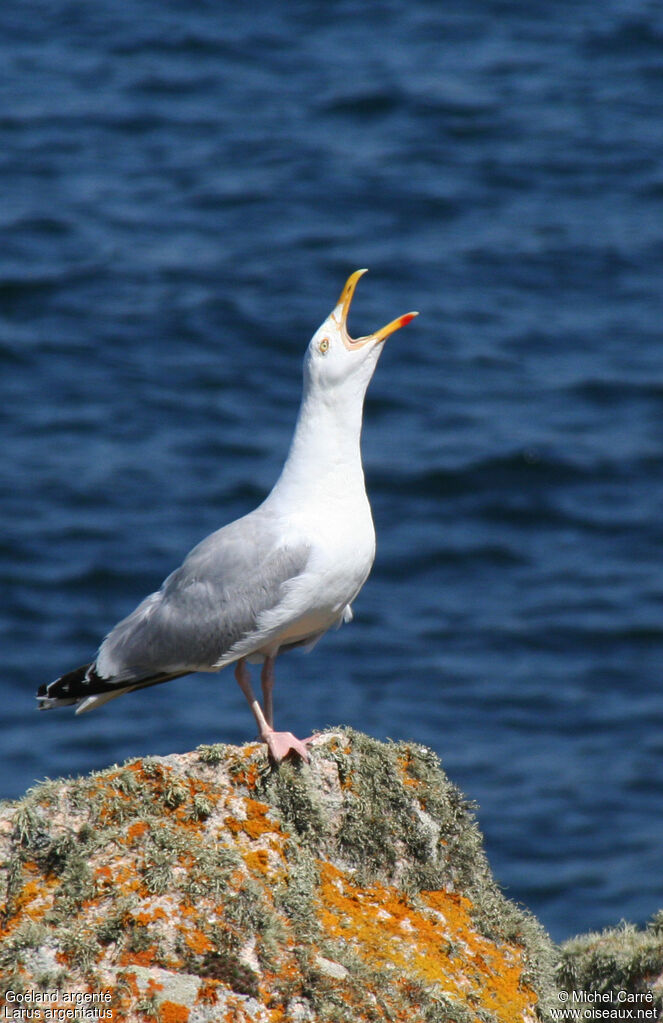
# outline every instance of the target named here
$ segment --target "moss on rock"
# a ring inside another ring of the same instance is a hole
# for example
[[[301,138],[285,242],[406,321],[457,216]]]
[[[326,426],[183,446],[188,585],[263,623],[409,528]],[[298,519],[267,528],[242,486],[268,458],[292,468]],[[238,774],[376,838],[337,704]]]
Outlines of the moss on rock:
[[[590,994],[587,1005],[595,1004],[590,996],[595,994],[611,996],[613,1000],[623,997],[622,1008],[633,1007],[619,991],[631,996],[647,995],[648,1001],[638,1001],[639,1008],[657,1010],[659,1015],[663,1009],[663,911],[659,911],[643,931],[624,921],[617,927],[576,937],[561,945],[557,969],[557,980],[560,990],[576,993],[575,1006],[580,1009],[583,1003],[577,996],[580,991]]]
[[[381,743],[346,728],[318,736],[311,746],[311,764],[285,762],[277,769],[269,766],[263,746],[208,746],[187,755],[137,760],[84,778],[45,783],[0,811],[0,972],[5,990],[110,991],[115,1020],[210,1021],[346,1021],[377,1020],[473,1023],[533,1020],[544,1013],[545,993],[550,990],[553,948],[537,921],[503,897],[491,876],[471,807],[443,773],[434,753],[414,744]]]

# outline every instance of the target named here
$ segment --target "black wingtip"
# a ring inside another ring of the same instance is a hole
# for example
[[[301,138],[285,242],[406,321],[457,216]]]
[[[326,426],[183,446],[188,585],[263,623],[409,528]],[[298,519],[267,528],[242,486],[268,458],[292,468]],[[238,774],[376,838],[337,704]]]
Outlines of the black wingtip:
[[[90,695],[90,685],[93,675],[93,665],[88,663],[63,675],[52,682],[39,687],[36,698],[39,702],[39,709],[43,710],[58,706],[64,706],[73,704]]]
[[[37,694],[40,711],[80,703],[89,697],[109,693],[119,696],[123,693],[160,684],[190,673],[189,671],[162,672],[132,680],[128,679],[123,682],[119,679],[111,680],[101,678],[96,672],[94,663],[90,663],[67,673],[50,683],[39,687]]]

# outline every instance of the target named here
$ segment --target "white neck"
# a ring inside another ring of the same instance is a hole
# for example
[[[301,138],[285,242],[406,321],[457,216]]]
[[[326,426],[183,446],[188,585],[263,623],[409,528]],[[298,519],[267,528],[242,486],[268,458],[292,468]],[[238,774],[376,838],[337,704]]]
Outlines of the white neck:
[[[281,474],[269,496],[268,501],[306,501],[310,494],[341,494],[359,488],[365,493],[360,443],[365,386],[333,394],[319,394],[312,388],[305,388],[289,453]]]

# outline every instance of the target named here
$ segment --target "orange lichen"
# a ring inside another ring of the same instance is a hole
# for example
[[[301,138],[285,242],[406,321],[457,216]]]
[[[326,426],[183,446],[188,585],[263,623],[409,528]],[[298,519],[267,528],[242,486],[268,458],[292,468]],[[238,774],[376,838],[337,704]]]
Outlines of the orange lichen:
[[[145,926],[156,921],[168,919],[167,914],[163,908],[158,906],[149,911],[141,911],[133,915],[133,920],[140,925]]]
[[[131,965],[150,966],[157,962],[159,953],[156,947],[152,946],[149,948],[137,951],[123,951],[118,960],[121,966]]]
[[[197,995],[196,1002],[211,1005],[216,1004],[218,1000],[219,988],[222,987],[221,982],[209,978],[205,978],[200,985]]]
[[[128,988],[131,995],[136,999],[140,997],[140,989],[138,985],[136,973],[131,971],[124,971],[121,976],[124,983]],[[159,985],[159,989],[161,989],[161,985]],[[152,983],[151,979],[149,983]]]
[[[112,868],[107,865],[103,865],[95,870],[95,876],[98,880],[98,887],[104,893],[105,889],[119,891],[126,894],[138,891],[142,886],[141,880],[137,877],[134,863],[129,864],[115,861]]]
[[[349,743],[346,742],[341,746],[337,736],[335,735],[330,738],[327,747],[331,752],[336,753],[341,752],[344,756],[348,756],[352,753]]]
[[[234,780],[237,785],[244,786],[251,791],[254,790],[260,777],[260,772],[254,760],[250,758],[248,764],[245,766],[232,771],[232,775]]]
[[[413,762],[412,753],[408,750],[397,757],[397,761],[400,769],[401,776],[401,780],[406,787],[411,788],[418,788],[420,783],[410,773],[410,769]]]
[[[537,1001],[533,991],[523,983],[523,953],[521,947],[506,945],[498,946],[475,931],[469,914],[471,903],[460,896],[441,891],[421,892],[421,896],[425,904],[447,919],[451,916],[454,932],[452,939],[466,944],[469,950],[464,962],[464,968],[468,975],[474,977],[482,1006],[502,1018],[506,1018],[516,1007],[523,1008]],[[448,911],[456,902],[458,907],[455,914]]]
[[[54,895],[60,883],[59,879],[55,877],[45,877],[34,862],[30,861],[23,863],[22,876],[29,875],[23,882],[19,891],[14,894],[9,904],[0,907],[0,939],[8,936],[26,917],[31,920],[36,921],[42,920],[45,914],[52,908]]]
[[[197,904],[191,904],[183,902],[180,907],[180,914],[182,917],[195,918],[198,916],[199,910]]]
[[[188,1023],[190,1015],[190,1010],[185,1006],[165,999],[160,1005],[159,1010],[159,1016],[162,1023]]]
[[[255,839],[266,833],[283,834],[278,823],[265,817],[270,808],[265,804],[247,797],[243,803],[246,814],[246,819],[240,819],[233,817],[227,817],[225,823],[227,828],[235,835],[242,832],[250,838]]]
[[[255,850],[249,851],[244,855],[244,859],[247,866],[252,872],[263,874],[267,873],[269,869],[269,855],[266,849]]]
[[[143,821],[136,821],[127,829],[127,840],[129,844],[133,844],[136,840],[144,835],[149,829],[147,822]]]
[[[184,940],[187,946],[196,954],[203,954],[214,949],[214,943],[201,931],[195,929],[184,933]]]
[[[39,899],[43,892],[43,887],[41,881],[31,880],[25,883],[20,892],[14,899],[14,912],[18,914],[22,912],[33,919],[37,911],[33,904]]]
[[[423,907],[410,902],[401,892],[378,883],[359,888],[338,868],[322,861],[317,861],[321,879],[319,917],[326,933],[348,945],[372,967],[381,970],[396,968],[401,975],[413,974],[424,982],[437,984],[451,996],[466,999],[469,982],[478,1005],[497,1013],[523,1012],[532,1004],[533,994],[522,985],[523,962],[520,950],[507,947],[499,949],[476,932],[470,916],[471,904],[466,897],[442,891],[422,893]]]

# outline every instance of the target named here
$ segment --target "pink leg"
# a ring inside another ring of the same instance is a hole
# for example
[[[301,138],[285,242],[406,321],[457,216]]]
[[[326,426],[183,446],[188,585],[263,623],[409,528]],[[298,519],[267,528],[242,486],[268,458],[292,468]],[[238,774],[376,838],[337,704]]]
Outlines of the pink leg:
[[[265,716],[270,727],[273,727],[274,722],[273,709],[273,691],[275,679],[274,674],[275,657],[269,656],[265,659],[261,675],[261,681],[263,697],[263,704]]]
[[[257,723],[261,740],[267,745],[270,756],[277,764],[292,751],[308,762],[309,757],[305,742],[298,739],[290,732],[276,732],[264,713],[255,695],[251,684],[249,672],[244,659],[239,659],[235,671],[235,677],[251,709]],[[265,697],[266,701],[266,709],[272,718],[271,693],[273,686],[273,658],[271,669],[263,668],[263,691],[267,690]]]

